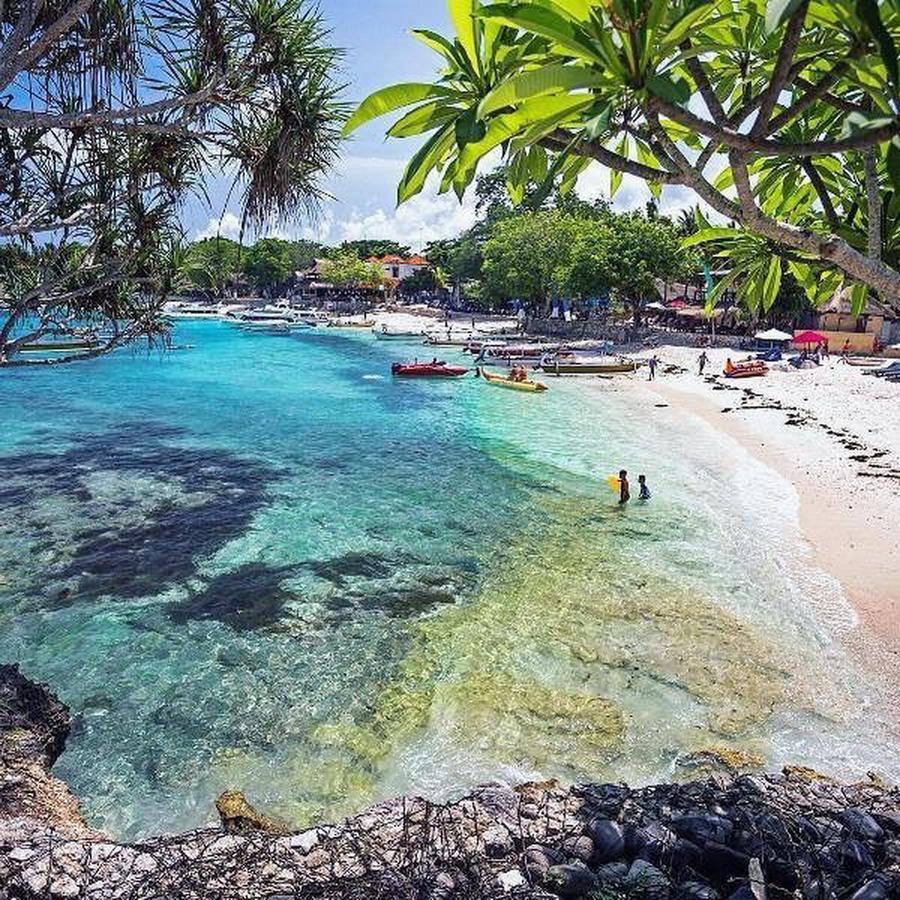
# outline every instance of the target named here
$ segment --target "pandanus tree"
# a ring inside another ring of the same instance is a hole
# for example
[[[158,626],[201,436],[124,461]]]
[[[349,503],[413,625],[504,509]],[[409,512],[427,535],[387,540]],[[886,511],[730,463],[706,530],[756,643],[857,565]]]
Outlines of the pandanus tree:
[[[441,173],[441,189],[463,193],[473,181],[479,162],[492,151],[502,152],[510,192],[521,194],[534,178],[573,180],[592,161],[609,168],[612,194],[625,173],[646,181],[655,197],[667,184],[689,189],[708,209],[738,226],[732,229],[704,229],[691,242],[716,241],[716,253],[728,255],[726,243],[736,239],[735,268],[744,260],[747,240],[753,240],[771,268],[744,270],[743,277],[765,306],[777,297],[774,256],[781,257],[815,299],[822,300],[821,281],[849,286],[859,307],[870,290],[900,310],[900,77],[897,54],[900,37],[899,0],[523,0],[491,3],[478,0],[449,0],[457,35],[449,38],[418,32],[442,57],[442,71],[432,84],[404,84],[378,91],[361,104],[346,126],[348,132],[376,116],[411,107],[388,132],[391,136],[431,135],[410,164],[399,189],[400,202],[421,189],[431,171]]]
[[[189,195],[203,196],[206,174],[226,175],[241,200],[245,225],[312,214],[322,196],[321,178],[334,160],[343,116],[332,75],[337,57],[319,15],[303,0],[13,0],[0,4],[0,244],[0,365],[25,364],[19,351],[49,334],[72,335],[86,326],[101,336],[91,355],[105,352],[140,336],[161,337],[167,332],[160,310],[185,263],[178,215]]]

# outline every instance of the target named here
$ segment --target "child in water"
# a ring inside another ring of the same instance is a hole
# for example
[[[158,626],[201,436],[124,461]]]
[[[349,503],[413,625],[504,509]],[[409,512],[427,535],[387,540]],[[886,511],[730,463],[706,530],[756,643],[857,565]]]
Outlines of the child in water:
[[[627,477],[627,470],[621,470],[619,474],[619,504],[623,506],[629,502],[630,498],[630,486]]]
[[[647,485],[645,475],[639,475],[639,483],[640,489],[639,496],[639,500],[644,501],[651,499],[651,493]]]

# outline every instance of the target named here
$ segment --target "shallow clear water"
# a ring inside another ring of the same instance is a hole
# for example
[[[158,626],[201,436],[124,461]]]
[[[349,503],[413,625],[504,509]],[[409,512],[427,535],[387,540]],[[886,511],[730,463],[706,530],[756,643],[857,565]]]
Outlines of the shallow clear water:
[[[180,322],[170,355],[131,353],[53,370],[6,372],[0,380],[0,657],[53,686],[74,711],[76,727],[56,771],[71,783],[95,825],[125,838],[209,821],[214,796],[227,787],[240,787],[258,804],[298,824],[338,815],[400,791],[450,794],[487,778],[543,776],[649,779],[671,775],[681,754],[722,746],[757,752],[772,766],[789,759],[847,773],[886,769],[889,747],[857,717],[865,682],[848,664],[835,638],[854,621],[837,585],[808,566],[796,532],[796,499],[788,485],[701,424],[647,404],[613,381],[592,392],[563,378],[544,396],[511,394],[470,377],[453,383],[394,382],[389,363],[425,350],[329,330],[285,336],[246,332],[226,323]],[[622,466],[649,474],[655,499],[620,511],[603,479]]]

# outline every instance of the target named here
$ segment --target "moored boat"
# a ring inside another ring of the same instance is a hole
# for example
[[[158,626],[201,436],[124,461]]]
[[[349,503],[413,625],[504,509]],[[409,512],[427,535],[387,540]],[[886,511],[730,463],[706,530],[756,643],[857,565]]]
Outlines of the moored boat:
[[[519,381],[515,380],[510,377],[490,373],[479,367],[476,371],[490,384],[496,386],[523,392],[530,392],[534,393],[548,391],[547,386],[539,382],[529,380]]]
[[[729,359],[726,363],[724,370],[725,377],[730,378],[737,378],[758,377],[765,376],[769,370],[767,365],[761,361],[753,361],[735,364]]]
[[[391,368],[392,375],[399,377],[428,378],[439,377],[459,377],[467,374],[468,369],[462,366],[454,365],[449,365],[442,361],[434,361],[425,363],[394,363]]]
[[[541,361],[540,367],[546,374],[561,375],[608,375],[632,373],[637,370],[637,362],[624,358],[613,359],[600,357],[579,357],[573,353],[568,355],[545,356]]]
[[[421,332],[417,332],[409,330],[390,329],[385,323],[372,329],[377,339],[384,340],[417,340],[421,341],[423,336]]]

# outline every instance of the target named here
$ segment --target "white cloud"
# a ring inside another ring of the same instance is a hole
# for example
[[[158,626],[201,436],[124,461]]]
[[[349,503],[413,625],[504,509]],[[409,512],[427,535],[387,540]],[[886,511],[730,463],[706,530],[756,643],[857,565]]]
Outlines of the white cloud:
[[[210,217],[206,226],[195,233],[195,240],[220,236],[234,240],[236,240],[240,237],[241,223],[239,217],[232,212],[225,211],[221,217]]]

